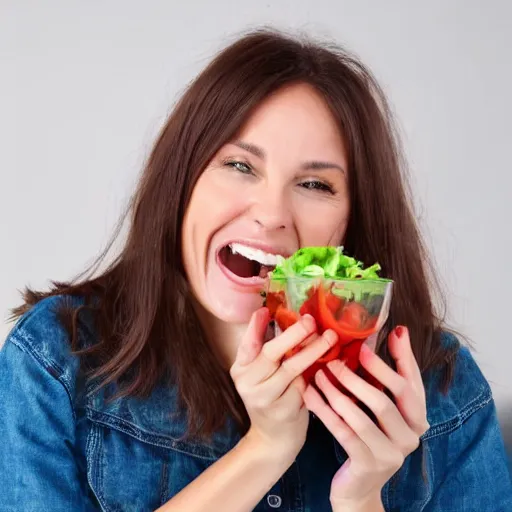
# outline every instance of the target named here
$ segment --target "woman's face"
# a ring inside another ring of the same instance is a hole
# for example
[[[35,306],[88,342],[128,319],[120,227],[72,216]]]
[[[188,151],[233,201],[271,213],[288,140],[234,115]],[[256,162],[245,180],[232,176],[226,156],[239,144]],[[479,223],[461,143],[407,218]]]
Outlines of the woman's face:
[[[301,247],[312,246],[339,245],[343,240],[350,210],[347,173],[347,154],[344,141],[333,117],[320,95],[311,86],[300,84],[281,89],[260,105],[234,139],[220,149],[200,177],[195,187],[185,216],[182,235],[184,266],[195,297],[204,309],[222,321],[233,323],[247,323],[252,313],[263,304],[260,294],[264,282],[263,278],[275,262],[275,255],[288,256]]]

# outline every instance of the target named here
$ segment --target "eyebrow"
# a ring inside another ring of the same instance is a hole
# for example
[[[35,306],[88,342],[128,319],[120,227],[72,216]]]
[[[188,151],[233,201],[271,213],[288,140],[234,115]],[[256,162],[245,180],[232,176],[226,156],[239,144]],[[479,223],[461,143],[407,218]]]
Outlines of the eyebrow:
[[[301,167],[304,170],[325,170],[334,168],[346,173],[345,169],[341,166],[332,162],[320,161],[309,161],[302,164]],[[258,158],[264,160],[266,156],[264,150],[258,146],[240,140],[232,141],[232,144],[252,154]]]

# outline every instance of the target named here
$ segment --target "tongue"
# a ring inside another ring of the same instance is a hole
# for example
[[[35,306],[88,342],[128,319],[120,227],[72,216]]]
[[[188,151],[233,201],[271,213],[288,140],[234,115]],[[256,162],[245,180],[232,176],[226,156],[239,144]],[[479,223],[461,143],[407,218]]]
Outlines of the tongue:
[[[239,254],[233,254],[230,250],[225,263],[228,269],[232,272],[238,276],[244,278],[248,278],[258,276],[262,267],[260,263],[249,259]]]
[[[268,274],[271,270],[271,267],[266,267],[268,266],[261,265],[261,267],[259,273],[259,277],[264,278],[266,278]]]

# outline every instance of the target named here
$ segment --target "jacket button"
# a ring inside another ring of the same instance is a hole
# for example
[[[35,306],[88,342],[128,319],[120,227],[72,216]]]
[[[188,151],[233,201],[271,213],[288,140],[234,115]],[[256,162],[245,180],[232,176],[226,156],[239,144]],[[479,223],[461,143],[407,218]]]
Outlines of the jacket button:
[[[282,499],[280,496],[276,495],[268,495],[267,500],[268,505],[273,508],[278,508],[280,507],[282,503]]]

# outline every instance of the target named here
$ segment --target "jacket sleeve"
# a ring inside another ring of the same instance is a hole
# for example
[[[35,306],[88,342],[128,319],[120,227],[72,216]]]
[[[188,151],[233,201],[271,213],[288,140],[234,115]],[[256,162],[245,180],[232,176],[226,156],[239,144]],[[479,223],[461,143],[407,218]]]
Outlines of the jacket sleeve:
[[[473,413],[470,417],[466,418],[462,428],[457,428],[450,433],[439,437],[435,440],[439,443],[434,452],[436,460],[432,461],[434,466],[435,484],[431,498],[425,510],[433,511],[479,512],[483,510],[487,512],[512,512],[512,484],[508,466],[508,461],[493,399],[490,397],[487,403]]]
[[[58,375],[58,368],[54,371],[27,349],[16,336],[10,336],[0,351],[0,468],[0,510],[5,511],[33,511],[50,510],[54,512],[85,511],[98,510],[87,493],[87,477],[80,472],[75,456],[75,418],[71,399],[68,391]]]

